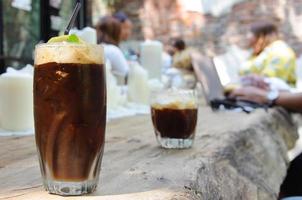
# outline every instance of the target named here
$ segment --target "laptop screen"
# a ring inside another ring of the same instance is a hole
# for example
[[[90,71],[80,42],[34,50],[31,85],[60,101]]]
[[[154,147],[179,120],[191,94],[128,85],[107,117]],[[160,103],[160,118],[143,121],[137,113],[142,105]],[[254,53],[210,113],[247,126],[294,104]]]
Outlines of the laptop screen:
[[[192,54],[192,64],[198,80],[201,83],[203,90],[204,95],[208,103],[212,100],[215,99],[223,99],[224,97],[224,90],[213,62],[213,59],[209,57],[201,55],[201,54],[196,52]]]

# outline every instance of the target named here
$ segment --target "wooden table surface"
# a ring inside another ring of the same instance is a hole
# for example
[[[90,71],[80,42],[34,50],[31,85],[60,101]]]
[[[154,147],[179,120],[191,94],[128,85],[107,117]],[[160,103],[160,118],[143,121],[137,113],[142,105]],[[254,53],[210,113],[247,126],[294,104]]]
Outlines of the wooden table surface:
[[[276,197],[277,187],[281,182],[286,172],[286,152],[288,148],[292,147],[297,137],[294,126],[289,115],[275,111],[268,113],[258,111],[250,115],[242,113],[220,112],[214,113],[208,108],[200,108],[196,138],[193,148],[185,150],[168,150],[160,148],[156,142],[149,114],[114,120],[107,124],[105,151],[103,158],[100,181],[97,191],[91,195],[79,197],[68,197],[67,199],[98,199],[102,200],[129,199],[148,199],[152,200],[171,199],[235,199],[240,196],[244,199],[257,199],[261,191],[269,197]],[[55,195],[49,195],[42,187],[34,139],[33,136],[22,136],[0,137],[0,199],[27,200],[62,199],[66,198]],[[218,198],[227,190],[234,191],[228,197]],[[260,132],[254,129],[260,122]],[[267,162],[268,167],[263,167],[262,162]],[[279,165],[280,169],[274,169],[274,165]],[[215,194],[217,198],[210,197]],[[266,173],[270,174],[267,178]]]

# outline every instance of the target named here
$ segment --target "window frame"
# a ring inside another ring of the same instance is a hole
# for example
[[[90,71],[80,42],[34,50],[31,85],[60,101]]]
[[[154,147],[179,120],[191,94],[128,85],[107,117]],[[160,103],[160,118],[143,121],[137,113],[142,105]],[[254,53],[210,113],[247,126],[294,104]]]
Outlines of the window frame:
[[[51,28],[51,24],[50,17],[56,10],[50,6],[50,0],[44,0],[40,1],[40,33],[39,39],[42,41],[46,42],[54,33],[54,32]],[[5,64],[5,60],[9,59],[14,60],[16,59],[4,55],[4,29],[3,2],[4,1],[0,0],[0,74],[5,72],[6,69]],[[91,0],[76,0],[75,3],[77,2],[81,2],[82,6],[81,10],[80,11],[75,24],[78,28],[82,28],[86,26],[91,24],[91,21],[87,22],[87,20],[91,20],[91,17],[86,15],[88,14],[92,14],[87,12],[87,6],[91,5]]]
[[[1,0],[0,2],[0,74],[4,72],[5,72],[5,66],[4,49],[4,43],[3,26],[3,5]]]

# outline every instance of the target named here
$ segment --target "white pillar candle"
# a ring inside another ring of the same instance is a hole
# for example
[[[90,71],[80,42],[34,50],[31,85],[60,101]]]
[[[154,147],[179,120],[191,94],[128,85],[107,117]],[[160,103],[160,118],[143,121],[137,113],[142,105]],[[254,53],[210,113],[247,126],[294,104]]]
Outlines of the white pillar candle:
[[[162,58],[163,46],[161,42],[157,41],[154,41],[148,40],[140,44],[140,61],[142,66],[148,71],[149,77],[150,79],[155,78],[160,80],[161,78],[161,69],[163,64],[162,63]]]
[[[144,69],[143,69],[138,63],[134,62],[130,64],[130,69],[128,79],[128,97],[130,101],[143,104],[148,104],[149,100],[149,95],[148,76],[148,72]]]
[[[0,127],[4,129],[15,131],[19,131],[23,130],[32,129],[33,127],[33,80],[32,76],[28,75],[2,75],[0,78]]]
[[[117,81],[115,77],[112,73],[111,68],[111,64],[109,60],[107,60],[106,63],[106,78],[107,96],[107,107],[108,111],[109,111],[116,109],[119,105],[120,107],[119,103],[121,102],[122,97],[121,90],[117,83]]]

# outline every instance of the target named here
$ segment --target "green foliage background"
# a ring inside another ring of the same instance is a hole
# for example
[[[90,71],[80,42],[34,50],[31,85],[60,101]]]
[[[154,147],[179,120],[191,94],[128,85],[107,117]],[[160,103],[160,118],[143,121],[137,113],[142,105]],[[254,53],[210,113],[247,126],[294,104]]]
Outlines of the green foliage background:
[[[24,64],[32,61],[34,45],[38,43],[40,35],[40,26],[39,28],[40,20],[40,0],[32,0],[32,11],[26,11],[15,8],[11,6],[12,0],[2,0],[3,4],[4,40],[4,52],[5,56],[17,58],[22,58]],[[5,65],[12,65],[17,67],[19,63],[15,62],[9,62]]]

